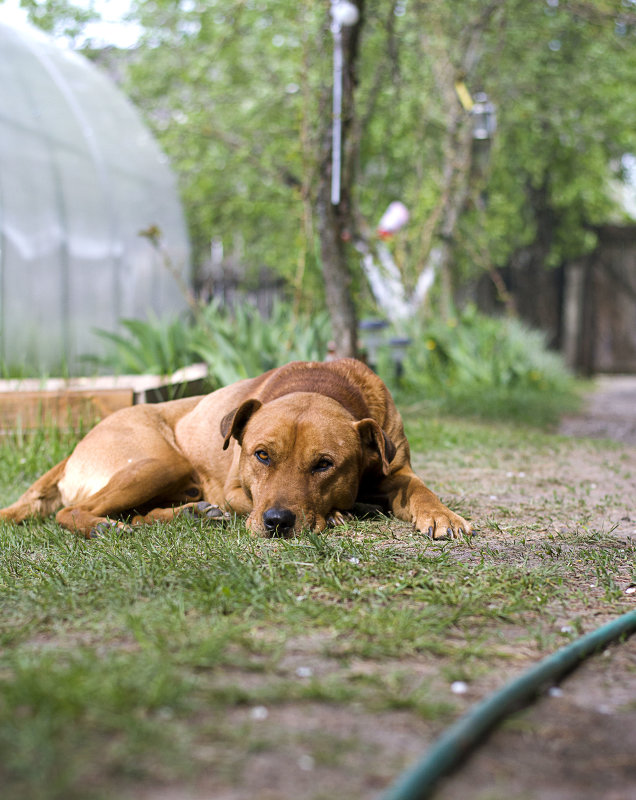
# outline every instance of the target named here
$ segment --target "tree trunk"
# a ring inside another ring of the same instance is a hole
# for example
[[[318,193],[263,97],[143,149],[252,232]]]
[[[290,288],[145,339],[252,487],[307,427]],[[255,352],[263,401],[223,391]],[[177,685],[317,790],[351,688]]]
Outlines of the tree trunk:
[[[356,0],[360,19],[354,26],[342,28],[342,98],[340,203],[333,204],[331,196],[332,158],[332,117],[325,114],[325,126],[316,199],[316,206],[322,265],[327,304],[331,317],[336,355],[341,356],[356,357],[357,353],[357,316],[351,288],[352,278],[348,261],[348,243],[351,238],[352,226],[351,196],[355,178],[355,155],[358,145],[351,133],[355,116],[354,99],[360,30],[362,26],[364,0]]]
[[[325,286],[326,300],[331,319],[336,355],[340,357],[357,357],[357,317],[351,289],[351,276],[347,260],[345,239],[346,231],[337,207],[332,205],[330,197],[330,171],[325,169],[321,173],[319,192],[317,203],[317,223],[321,251],[322,269]]]

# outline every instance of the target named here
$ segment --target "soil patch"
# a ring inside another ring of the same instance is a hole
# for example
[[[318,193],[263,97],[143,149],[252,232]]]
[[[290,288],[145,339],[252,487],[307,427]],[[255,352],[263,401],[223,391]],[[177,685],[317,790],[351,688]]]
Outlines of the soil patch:
[[[435,796],[441,800],[454,800],[459,797],[475,800],[599,800],[632,800],[636,795],[636,636],[627,641],[613,646],[581,665],[571,676],[528,709],[512,717],[490,736],[487,741],[455,774],[444,781]],[[588,484],[590,491],[598,493],[597,508],[604,499],[620,495],[634,504],[634,472],[632,467],[636,453],[630,446],[636,444],[636,376],[599,378],[597,391],[586,400],[584,411],[578,416],[564,419],[559,432],[568,436],[613,439],[629,446],[620,456],[629,466],[622,474],[620,489],[613,480],[608,487],[608,474],[602,475],[603,465],[578,463],[565,473],[569,483]],[[636,514],[626,508],[613,532],[617,537],[632,538],[636,536]],[[607,620],[599,619],[598,626]]]
[[[636,445],[636,376],[629,376],[603,376],[597,379],[597,390],[587,398],[581,414],[564,418],[561,424],[561,433],[579,437],[608,438],[628,444]]]
[[[459,797],[477,800],[577,800],[633,800],[636,783],[636,640],[611,647],[584,663],[572,676],[526,711],[516,715],[503,724],[456,774],[443,782],[436,796],[441,800],[454,800]]]

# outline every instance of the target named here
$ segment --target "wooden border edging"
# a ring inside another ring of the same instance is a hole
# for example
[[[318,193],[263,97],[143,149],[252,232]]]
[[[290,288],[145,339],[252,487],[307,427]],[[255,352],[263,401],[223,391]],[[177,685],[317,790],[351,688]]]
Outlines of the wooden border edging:
[[[177,397],[192,396],[204,393],[206,389],[207,368],[205,364],[195,364],[182,369],[169,376],[147,375],[130,375],[69,378],[0,380],[0,431],[25,430],[46,426],[75,429],[94,424],[100,419],[121,408],[145,402],[159,402]]]

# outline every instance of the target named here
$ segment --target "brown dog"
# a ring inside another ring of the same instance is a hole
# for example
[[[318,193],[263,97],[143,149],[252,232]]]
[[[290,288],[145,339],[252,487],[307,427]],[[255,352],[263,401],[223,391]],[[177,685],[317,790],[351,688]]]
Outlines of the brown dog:
[[[109,517],[128,518],[132,524],[170,519],[182,512],[204,517],[223,517],[223,510],[248,515],[247,526],[253,533],[287,535],[305,528],[321,531],[329,524],[337,524],[356,501],[379,503],[399,517],[437,538],[471,532],[471,525],[445,507],[411,470],[409,449],[400,416],[384,383],[365,365],[350,358],[327,363],[294,362],[253,379],[243,380],[205,396],[122,409],[105,418],[80,441],[73,453],[34,483],[16,503],[0,511],[1,519],[20,522],[31,516],[45,516],[59,509],[56,519],[63,527],[91,539],[106,525],[126,526],[124,522],[111,522]]]

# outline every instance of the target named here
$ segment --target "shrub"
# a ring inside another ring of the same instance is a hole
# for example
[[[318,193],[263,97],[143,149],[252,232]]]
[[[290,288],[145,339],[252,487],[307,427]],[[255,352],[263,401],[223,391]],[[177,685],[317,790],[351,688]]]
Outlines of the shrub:
[[[145,373],[166,375],[195,362],[197,358],[193,343],[193,331],[190,325],[177,318],[165,320],[152,316],[146,320],[128,319],[120,321],[128,335],[101,330],[95,331],[98,335],[111,343],[113,350],[105,356],[96,358],[89,357],[84,360],[113,369],[116,373],[131,374],[141,374]]]
[[[516,419],[535,424],[545,424],[556,420],[566,410],[574,409],[578,401],[576,383],[560,356],[547,348],[544,334],[527,327],[517,319],[488,317],[469,307],[456,318],[448,322],[411,323],[408,334],[412,340],[405,362],[404,374],[399,383],[388,377],[403,402],[420,402],[426,406],[456,414],[468,414],[488,418]],[[383,371],[390,376],[391,370],[385,353],[382,364]]]
[[[576,384],[559,355],[548,350],[543,333],[532,330],[516,319],[488,317],[469,307],[451,321],[411,321],[401,333],[407,333],[411,339],[401,380],[396,380],[387,347],[380,350],[378,370],[394,392],[401,405],[415,404],[422,409],[487,418],[513,419],[542,426],[555,421],[566,411],[575,409],[578,402]],[[284,302],[275,304],[271,317],[266,320],[253,305],[246,304],[229,310],[216,301],[201,310],[189,324],[175,319],[167,322],[130,320],[123,322],[129,335],[102,333],[116,347],[106,363],[119,371],[168,373],[195,361],[206,361],[212,385],[219,386],[256,375],[291,360],[323,360],[331,332],[327,312],[319,312],[313,315],[294,315]]]
[[[163,322],[154,318],[145,321],[135,320],[123,320],[128,335],[123,335],[102,331],[97,332],[113,344],[113,351],[98,362],[118,372],[170,374],[179,368],[201,360],[208,364],[210,380],[216,386],[225,385],[246,377],[251,377],[291,360],[323,360],[331,333],[328,315],[324,312],[294,315],[287,304],[276,302],[270,318],[265,319],[254,306],[247,304],[230,309],[223,307],[220,302],[214,301],[207,306],[200,309],[195,318],[188,321],[174,319]]]

